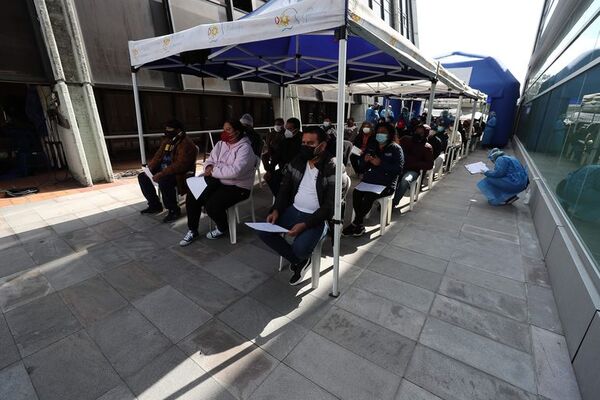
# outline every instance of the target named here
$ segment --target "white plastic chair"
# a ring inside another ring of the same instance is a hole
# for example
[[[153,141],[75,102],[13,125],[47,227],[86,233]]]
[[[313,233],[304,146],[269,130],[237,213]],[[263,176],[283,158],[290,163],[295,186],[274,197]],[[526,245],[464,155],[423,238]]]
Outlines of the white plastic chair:
[[[419,196],[422,179],[422,171],[419,171],[419,174],[417,178],[411,182],[409,190],[409,210],[411,211],[413,210],[414,202],[415,204],[418,200],[418,196]]]
[[[311,280],[312,288],[314,289],[318,288],[320,276],[320,267],[322,251],[323,244],[327,236],[326,234],[323,234],[322,238],[320,239],[312,253],[311,260],[311,273],[312,275]],[[279,266],[279,272],[283,271],[284,267],[284,261],[283,257],[280,257]]]
[[[387,227],[391,222],[393,203],[394,194],[379,198],[374,201],[374,206],[376,202],[380,208],[380,236],[383,236]],[[355,217],[355,213],[353,209],[352,219],[353,221]],[[372,210],[364,217],[367,218],[370,216]]]
[[[237,224],[241,222],[239,211],[239,206],[250,204],[252,220],[254,222],[256,222],[253,194],[255,184],[253,184],[250,191],[250,194],[248,198],[237,203],[231,207],[227,209],[228,224],[229,230],[230,240],[231,244],[237,244]],[[255,169],[256,170],[255,174],[258,174],[260,180],[260,159],[259,157]]]

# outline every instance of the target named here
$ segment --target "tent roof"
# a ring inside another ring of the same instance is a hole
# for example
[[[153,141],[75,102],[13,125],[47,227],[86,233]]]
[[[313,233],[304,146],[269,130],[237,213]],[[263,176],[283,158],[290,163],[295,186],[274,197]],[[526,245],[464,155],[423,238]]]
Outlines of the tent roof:
[[[131,65],[135,68],[146,68],[200,76],[279,84],[337,83],[338,45],[334,32],[336,28],[346,26],[348,30],[347,83],[430,79],[436,76],[437,63],[433,60],[423,56],[410,41],[382,22],[364,2],[357,0],[350,0],[346,6],[346,0],[272,0],[255,11],[236,21],[200,25],[192,28],[169,35],[129,42]],[[439,80],[454,88],[461,89],[466,85],[442,68],[437,76]]]

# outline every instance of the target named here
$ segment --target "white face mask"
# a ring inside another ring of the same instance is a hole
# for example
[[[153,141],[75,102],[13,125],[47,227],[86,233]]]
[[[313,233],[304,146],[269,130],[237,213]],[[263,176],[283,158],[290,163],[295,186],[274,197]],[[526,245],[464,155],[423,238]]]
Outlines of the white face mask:
[[[368,134],[371,132],[371,128],[367,127],[366,127],[364,128],[363,129],[363,133]]]
[[[288,139],[293,137],[293,132],[289,131],[291,130],[286,129],[284,133],[285,138],[289,138]]]
[[[274,125],[274,130],[277,132],[281,132],[283,130],[283,126],[281,125]]]
[[[323,124],[324,127],[328,127],[332,124],[328,121],[324,121]]]

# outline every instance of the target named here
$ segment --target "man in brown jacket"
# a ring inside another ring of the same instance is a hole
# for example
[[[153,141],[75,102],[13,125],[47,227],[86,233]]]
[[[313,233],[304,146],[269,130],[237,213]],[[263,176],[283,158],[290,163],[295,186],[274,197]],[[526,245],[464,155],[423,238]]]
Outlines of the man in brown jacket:
[[[182,123],[177,120],[171,120],[165,124],[165,137],[161,142],[159,148],[147,165],[153,175],[152,180],[144,173],[138,174],[138,179],[142,193],[148,202],[148,207],[140,212],[144,214],[155,214],[161,212],[163,208],[152,181],[157,183],[162,195],[164,206],[169,212],[162,222],[170,222],[176,220],[181,213],[177,200],[177,189],[180,194],[186,193],[186,185],[185,180],[188,173],[194,173],[197,154],[197,148],[191,139],[187,137]]]

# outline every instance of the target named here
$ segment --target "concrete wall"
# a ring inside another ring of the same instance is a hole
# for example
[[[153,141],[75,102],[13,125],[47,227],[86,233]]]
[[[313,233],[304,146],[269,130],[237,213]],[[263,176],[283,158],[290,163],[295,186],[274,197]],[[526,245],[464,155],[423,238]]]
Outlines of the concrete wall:
[[[577,236],[567,217],[552,196],[551,191],[544,182],[534,164],[519,140],[515,138],[517,154],[528,166],[531,176],[530,194],[531,198],[529,203],[535,227],[545,260],[566,339],[567,345],[582,395],[585,400],[597,400],[600,395],[600,294],[597,288],[600,277],[594,266],[591,258]]]

